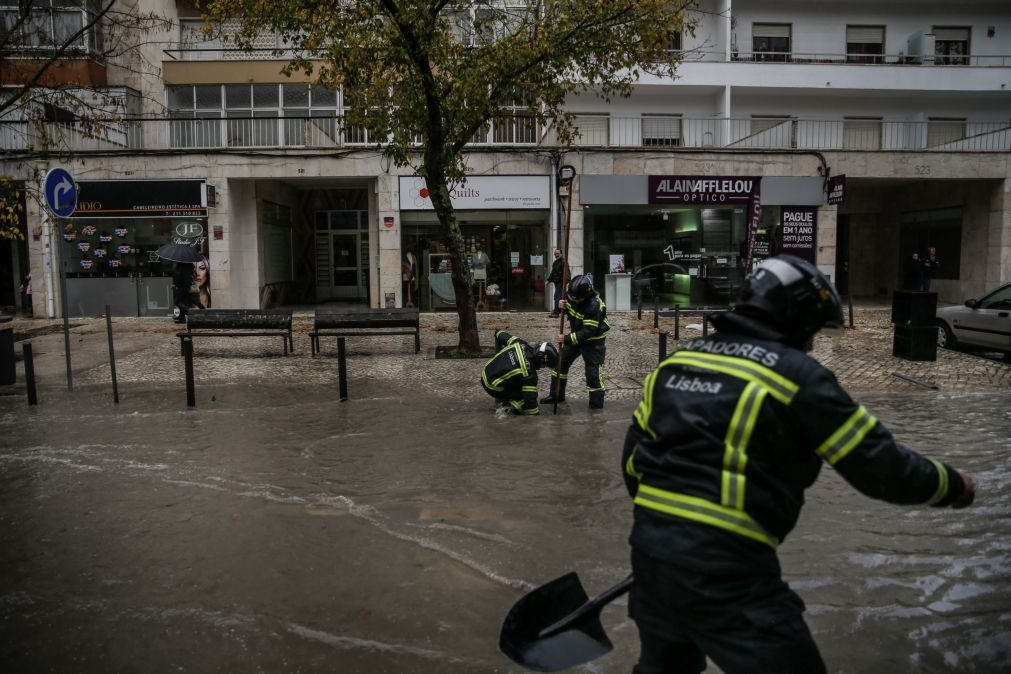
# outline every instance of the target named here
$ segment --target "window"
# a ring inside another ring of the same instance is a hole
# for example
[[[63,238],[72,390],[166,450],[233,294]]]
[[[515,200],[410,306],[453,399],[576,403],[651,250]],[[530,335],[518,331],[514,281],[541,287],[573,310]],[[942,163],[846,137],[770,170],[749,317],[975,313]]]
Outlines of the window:
[[[573,129],[574,133],[573,144],[585,146],[606,146],[609,141],[609,115],[576,115],[573,120]]]
[[[935,64],[942,65],[969,65],[970,27],[940,27],[934,26],[933,31],[935,38]]]
[[[753,48],[753,57],[755,61],[775,61],[784,62],[789,60],[791,49],[791,24],[765,24],[757,23],[752,26]]]
[[[87,51],[93,35],[91,30],[73,38],[88,22],[88,16],[83,6],[69,0],[35,0],[31,3],[24,3],[25,9],[30,9],[31,15],[22,20],[22,10],[12,1],[8,0],[5,7],[0,7],[0,27],[5,35],[4,46],[15,49],[32,49],[49,50],[69,44],[70,52],[80,52]],[[20,24],[20,28],[8,39],[6,35]]]
[[[866,117],[845,117],[843,125],[843,148],[859,150],[876,150],[881,149],[882,131],[882,118]]]
[[[745,143],[737,144],[756,147],[796,148],[796,133],[797,127],[796,122],[786,115],[752,115],[751,121],[750,134]]]
[[[537,125],[536,118],[529,112],[530,106],[534,104],[534,97],[530,94],[521,92],[515,95],[510,103],[502,107],[500,114],[496,115],[492,122],[494,143],[537,143]]]
[[[206,37],[203,31],[203,20],[180,19],[180,37],[179,50],[195,50],[182,53],[182,59],[193,60],[216,60],[222,58],[222,39],[218,36]]]
[[[846,60],[850,63],[883,63],[885,26],[846,26]]]
[[[171,147],[219,147],[225,145],[236,147],[275,146],[332,146],[337,144],[337,93],[318,87],[301,84],[230,84],[226,85],[183,85],[167,87],[169,116],[173,121],[171,125]]]
[[[667,44],[665,50],[670,54],[677,54],[681,52],[683,48],[682,45],[682,33],[679,31],[671,31],[668,36]]]
[[[937,147],[965,138],[966,134],[966,118],[928,118],[927,131],[927,139],[926,143],[927,147]]]
[[[681,129],[681,115],[664,115],[662,116],[644,116],[641,121],[641,137],[643,146],[682,146]]]

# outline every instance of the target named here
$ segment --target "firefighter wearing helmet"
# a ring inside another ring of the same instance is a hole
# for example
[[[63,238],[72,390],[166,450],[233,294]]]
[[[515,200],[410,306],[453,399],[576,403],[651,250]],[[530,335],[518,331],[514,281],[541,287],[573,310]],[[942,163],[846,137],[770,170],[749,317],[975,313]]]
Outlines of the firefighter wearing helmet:
[[[561,348],[560,381],[555,379],[556,373],[552,373],[551,393],[541,400],[542,405],[565,401],[567,377],[570,367],[579,356],[583,357],[590,409],[603,409],[605,390],[602,377],[602,370],[606,351],[605,338],[610,327],[606,315],[606,306],[594,289],[592,275],[584,274],[572,277],[567,290],[567,300],[559,301],[559,309],[565,310],[569,320],[570,330],[567,335],[559,335],[557,340]]]
[[[974,500],[974,483],[968,474],[902,446],[866,408],[854,402],[829,370],[807,355],[815,334],[825,326],[842,324],[841,302],[830,281],[809,262],[786,255],[765,259],[745,282],[738,304],[711,320],[717,332],[686,343],[647,377],[642,398],[627,432],[621,466],[635,510],[631,537],[633,582],[628,611],[638,626],[642,646],[636,672],[703,672],[707,656],[723,672],[825,673],[825,666],[803,618],[804,602],[782,579],[776,550],[798,522],[806,488],[814,483],[824,462],[831,466],[856,489],[869,497],[897,504],[965,507]]]
[[[539,415],[537,370],[542,367],[553,367],[558,357],[557,349],[547,341],[535,346],[503,330],[499,330],[494,334],[498,351],[483,367],[481,379],[483,388],[503,406],[508,407],[514,414],[531,415]]]

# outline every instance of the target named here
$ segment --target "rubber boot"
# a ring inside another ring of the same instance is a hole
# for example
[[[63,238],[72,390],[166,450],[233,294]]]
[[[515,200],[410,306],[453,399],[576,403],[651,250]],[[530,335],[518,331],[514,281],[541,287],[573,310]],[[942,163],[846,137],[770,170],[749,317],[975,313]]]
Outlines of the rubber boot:
[[[563,380],[559,389],[558,388],[559,394],[556,401],[555,393],[556,387],[556,380],[553,376],[551,382],[551,387],[549,395],[540,400],[540,404],[553,404],[557,402],[565,402],[565,394],[566,382]]]
[[[604,405],[604,391],[594,391],[589,393],[589,407],[592,409],[603,409]]]

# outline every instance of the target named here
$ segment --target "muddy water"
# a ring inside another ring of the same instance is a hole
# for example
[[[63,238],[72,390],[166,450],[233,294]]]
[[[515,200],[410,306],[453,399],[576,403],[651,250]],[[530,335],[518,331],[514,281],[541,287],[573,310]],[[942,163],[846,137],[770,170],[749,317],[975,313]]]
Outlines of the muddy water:
[[[306,672],[447,674],[522,671],[496,652],[500,620],[523,592],[571,569],[578,570],[589,593],[597,593],[626,575],[629,507],[616,463],[633,402],[619,400],[597,415],[574,403],[559,416],[524,419],[495,417],[488,398],[445,399],[362,383],[349,403],[337,403],[331,389],[233,386],[202,389],[198,409],[186,411],[178,397],[135,390],[116,408],[104,393],[53,394],[31,411],[18,399],[0,396],[0,662],[12,672]],[[858,496],[829,470],[812,492],[800,525],[781,550],[785,573],[809,604],[809,620],[831,672],[1003,672],[1011,668],[1011,400],[1008,396],[948,396],[933,393],[863,399],[904,441],[976,473],[981,489],[977,507],[963,511],[891,507]],[[582,669],[591,672],[630,672],[636,654],[636,633],[620,600],[602,615],[616,651]]]

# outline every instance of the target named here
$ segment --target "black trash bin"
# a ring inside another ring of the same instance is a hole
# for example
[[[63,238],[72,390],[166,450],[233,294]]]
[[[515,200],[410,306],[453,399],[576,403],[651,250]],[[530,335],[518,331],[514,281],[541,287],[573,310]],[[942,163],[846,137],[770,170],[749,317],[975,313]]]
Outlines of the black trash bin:
[[[13,335],[13,328],[10,324],[14,317],[8,316],[0,315],[0,385],[11,385],[16,383],[16,366]]]

